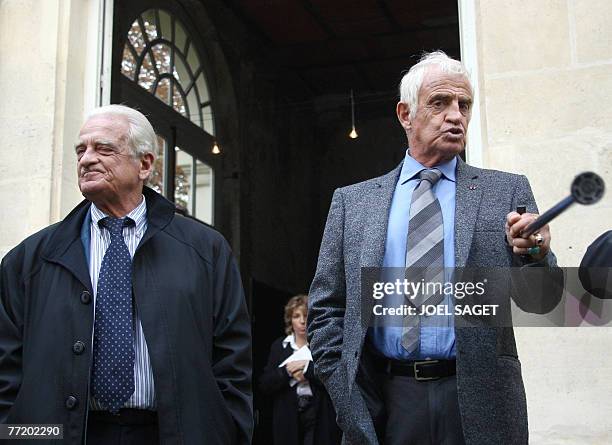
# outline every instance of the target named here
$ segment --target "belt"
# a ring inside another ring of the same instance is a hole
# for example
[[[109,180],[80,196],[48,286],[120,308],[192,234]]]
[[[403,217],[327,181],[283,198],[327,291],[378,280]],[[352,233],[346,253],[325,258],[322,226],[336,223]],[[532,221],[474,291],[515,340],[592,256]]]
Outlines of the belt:
[[[377,357],[374,361],[375,367],[379,372],[396,376],[406,376],[411,377],[418,381],[425,381],[436,380],[444,377],[448,377],[456,374],[456,360],[431,360],[409,361],[401,361]]]
[[[155,411],[139,409],[124,408],[120,410],[118,414],[113,414],[107,411],[90,410],[88,415],[89,419],[93,421],[123,425],[152,425],[158,423],[157,412]]]

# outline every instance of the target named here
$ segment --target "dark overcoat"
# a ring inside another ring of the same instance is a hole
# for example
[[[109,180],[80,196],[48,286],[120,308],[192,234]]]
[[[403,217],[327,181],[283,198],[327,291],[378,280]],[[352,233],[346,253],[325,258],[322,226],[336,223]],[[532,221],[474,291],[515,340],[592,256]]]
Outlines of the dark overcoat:
[[[259,388],[263,395],[273,398],[273,435],[274,445],[299,445],[298,428],[298,407],[296,390],[295,386],[290,386],[290,378],[284,367],[280,368],[277,366],[294,353],[290,345],[283,346],[283,338],[276,339],[271,346],[267,364],[259,380]],[[316,412],[316,419],[314,437],[314,443],[318,445],[339,445],[341,434],[335,420],[336,416],[333,406],[325,389],[314,373],[314,365],[310,363],[304,377],[308,379],[313,393],[313,401]]]
[[[133,257],[133,297],[139,312],[153,370],[161,444],[250,444],[252,429],[251,354],[250,324],[239,274],[228,244],[220,234],[203,224],[174,213],[174,205],[160,195],[145,187],[148,227]],[[85,435],[90,376],[94,316],[91,284],[81,232],[91,204],[85,199],[64,220],[29,237],[6,255],[2,261],[0,279],[0,423],[63,424],[65,444],[81,444]],[[78,342],[85,343],[85,349],[72,347]]]

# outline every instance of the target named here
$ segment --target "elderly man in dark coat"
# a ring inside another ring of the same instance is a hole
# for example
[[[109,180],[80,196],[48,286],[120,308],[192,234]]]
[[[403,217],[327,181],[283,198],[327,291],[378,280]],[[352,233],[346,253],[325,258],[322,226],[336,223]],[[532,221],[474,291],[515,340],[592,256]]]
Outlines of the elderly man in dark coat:
[[[143,184],[152,170],[156,141],[154,130],[143,114],[124,106],[112,105],[95,110],[82,127],[76,147],[79,187],[85,199],[62,221],[32,235],[7,254],[2,261],[0,291],[0,422],[15,424],[62,424],[65,444],[123,444],[250,444],[252,428],[251,357],[250,325],[238,271],[227,243],[219,233],[196,221],[175,214],[174,205]]]

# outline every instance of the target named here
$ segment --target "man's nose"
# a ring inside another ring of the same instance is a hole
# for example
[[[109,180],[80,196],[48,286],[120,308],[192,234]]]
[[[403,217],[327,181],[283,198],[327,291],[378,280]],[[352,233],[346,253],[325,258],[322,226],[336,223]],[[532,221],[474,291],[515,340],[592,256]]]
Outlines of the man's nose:
[[[97,154],[94,148],[90,146],[88,146],[83,153],[78,162],[81,166],[91,165],[93,163],[97,162]]]
[[[448,109],[447,110],[446,119],[451,122],[454,123],[460,123],[462,118],[463,118],[458,101],[455,100],[450,104]]]

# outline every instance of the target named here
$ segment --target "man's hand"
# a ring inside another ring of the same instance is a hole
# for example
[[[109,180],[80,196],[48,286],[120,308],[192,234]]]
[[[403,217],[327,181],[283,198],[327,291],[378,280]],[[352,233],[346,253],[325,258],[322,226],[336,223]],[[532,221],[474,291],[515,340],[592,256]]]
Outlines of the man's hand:
[[[303,374],[304,369],[307,363],[307,360],[298,360],[300,361],[295,361],[287,363],[285,367],[289,375],[299,382],[306,380]]]
[[[551,238],[548,224],[544,226],[535,233],[528,237],[523,236],[521,232],[532,222],[536,220],[539,215],[528,213],[520,214],[516,212],[511,212],[507,215],[505,227],[506,238],[509,245],[513,247],[513,253],[517,255],[530,255],[534,260],[538,261],[544,258],[549,251]],[[538,247],[540,252],[534,253],[530,253],[528,249]]]

